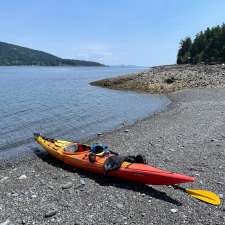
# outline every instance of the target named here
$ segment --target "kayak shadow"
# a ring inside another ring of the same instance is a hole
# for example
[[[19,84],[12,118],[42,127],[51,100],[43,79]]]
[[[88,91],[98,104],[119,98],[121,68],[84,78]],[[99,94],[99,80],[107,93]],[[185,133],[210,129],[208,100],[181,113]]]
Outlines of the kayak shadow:
[[[88,178],[93,180],[102,186],[113,186],[118,188],[130,190],[135,192],[139,192],[141,194],[147,195],[147,196],[161,200],[175,205],[180,206],[183,204],[177,200],[172,198],[165,193],[165,192],[157,190],[154,188],[150,186],[122,180],[117,178],[106,176],[100,176],[96,174],[89,173],[80,169],[76,168],[75,168],[60,161],[54,158],[46,152],[43,151],[37,148],[33,148],[33,151],[36,156],[45,162],[55,167],[64,169],[65,170],[70,172],[79,174],[79,176],[84,177],[88,177]]]

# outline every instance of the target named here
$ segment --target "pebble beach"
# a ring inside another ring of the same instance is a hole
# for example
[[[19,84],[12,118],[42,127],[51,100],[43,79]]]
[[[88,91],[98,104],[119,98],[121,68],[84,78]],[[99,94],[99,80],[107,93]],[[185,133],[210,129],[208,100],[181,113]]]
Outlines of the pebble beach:
[[[0,225],[24,224],[28,225],[35,224],[63,224],[67,225],[116,224],[137,224],[141,225],[160,224],[225,224],[225,206],[223,202],[225,191],[225,168],[224,164],[225,156],[224,148],[225,144],[225,70],[223,65],[204,65],[194,66],[186,65],[184,66],[172,66],[156,67],[140,73],[96,82],[93,84],[110,88],[141,91],[152,93],[166,93],[172,103],[168,106],[166,110],[144,119],[136,121],[133,125],[125,125],[118,129],[104,133],[86,141],[87,143],[100,142],[110,145],[111,150],[124,154],[135,154],[140,153],[144,154],[151,165],[172,171],[196,177],[196,182],[182,186],[189,188],[198,189],[204,189],[215,192],[220,196],[222,203],[218,206],[213,206],[199,201],[182,192],[166,186],[153,186],[141,185],[118,180],[104,176],[103,177],[87,173],[78,169],[67,166],[51,157],[37,145],[32,150],[31,154],[12,160],[2,160],[0,164]]]

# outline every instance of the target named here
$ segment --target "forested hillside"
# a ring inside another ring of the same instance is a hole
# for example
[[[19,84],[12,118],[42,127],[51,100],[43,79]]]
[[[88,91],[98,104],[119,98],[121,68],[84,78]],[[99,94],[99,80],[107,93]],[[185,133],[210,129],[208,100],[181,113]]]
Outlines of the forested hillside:
[[[35,50],[28,48],[3,42],[0,42],[0,66],[22,65],[30,65],[51,66],[61,66],[65,65],[74,66],[103,66],[105,65],[96,62],[86,61],[81,60],[63,59],[48,53],[41,51]]]

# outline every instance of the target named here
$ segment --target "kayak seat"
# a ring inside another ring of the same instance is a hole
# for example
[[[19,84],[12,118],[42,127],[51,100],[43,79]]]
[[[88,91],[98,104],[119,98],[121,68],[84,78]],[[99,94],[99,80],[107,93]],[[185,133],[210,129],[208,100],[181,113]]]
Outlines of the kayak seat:
[[[86,145],[82,144],[78,144],[78,148],[76,152],[78,152],[89,151],[90,149],[90,147]]]

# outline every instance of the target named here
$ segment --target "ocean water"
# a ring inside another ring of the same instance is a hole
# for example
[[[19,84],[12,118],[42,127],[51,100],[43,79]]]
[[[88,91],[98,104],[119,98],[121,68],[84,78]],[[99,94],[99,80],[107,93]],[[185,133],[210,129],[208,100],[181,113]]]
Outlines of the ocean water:
[[[145,117],[157,111],[163,110],[169,103],[169,99],[165,96],[145,94],[139,94],[134,92],[113,90],[89,85],[89,82],[100,79],[139,71],[145,68],[125,67],[0,67],[0,158],[7,154],[18,153],[28,151],[34,146],[33,136],[33,132],[38,132],[51,137],[63,138],[73,140],[79,140],[87,138],[107,130],[118,127],[123,123],[129,124],[140,118]]]

